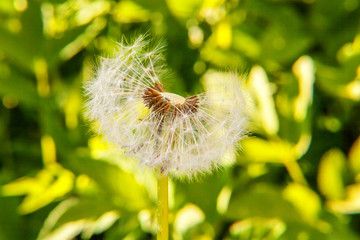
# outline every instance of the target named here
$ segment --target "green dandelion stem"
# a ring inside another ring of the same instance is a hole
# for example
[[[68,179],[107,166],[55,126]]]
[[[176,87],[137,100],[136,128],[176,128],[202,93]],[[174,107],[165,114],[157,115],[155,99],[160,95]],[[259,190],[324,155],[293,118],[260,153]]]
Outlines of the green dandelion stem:
[[[158,182],[157,191],[158,195],[157,222],[158,225],[157,240],[168,240],[169,231],[168,222],[168,178],[167,174],[163,174],[161,169],[160,172],[158,176]]]

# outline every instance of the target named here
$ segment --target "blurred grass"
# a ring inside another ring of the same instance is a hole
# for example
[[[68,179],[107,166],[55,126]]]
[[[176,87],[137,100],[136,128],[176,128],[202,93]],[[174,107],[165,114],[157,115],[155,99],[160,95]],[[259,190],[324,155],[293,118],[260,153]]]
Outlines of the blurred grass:
[[[173,73],[169,90],[184,94],[202,91],[201,83],[210,82],[213,70],[235,69],[248,76],[249,106],[253,112],[250,138],[244,140],[232,167],[227,167],[214,175],[202,177],[198,182],[181,182],[175,179],[170,180],[170,219],[173,239],[360,239],[360,0],[282,0],[215,0],[177,1],[135,0],[131,1],[89,0],[7,0],[0,2],[0,157],[0,239],[153,239],[156,231],[155,218],[156,191],[154,174],[145,169],[138,169],[136,163],[90,134],[88,125],[81,116],[82,83],[91,77],[96,56],[112,53],[113,45],[124,36],[130,38],[140,33],[148,32],[155,37],[163,37],[168,44],[167,61]]]

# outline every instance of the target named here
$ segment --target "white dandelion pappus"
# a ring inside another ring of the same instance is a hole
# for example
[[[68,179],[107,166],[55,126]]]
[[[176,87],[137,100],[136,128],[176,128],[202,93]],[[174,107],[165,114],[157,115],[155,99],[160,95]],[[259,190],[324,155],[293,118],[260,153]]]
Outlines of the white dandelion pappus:
[[[86,105],[86,114],[89,120],[99,122],[98,131],[105,136],[107,140],[118,145],[126,150],[128,154],[140,160],[142,164],[151,168],[160,168],[166,173],[173,173],[191,178],[200,173],[208,172],[221,165],[221,158],[228,149],[233,147],[235,143],[245,136],[247,121],[244,99],[239,79],[235,74],[226,74],[226,83],[222,84],[216,82],[216,88],[208,92],[184,98],[176,94],[166,92],[160,81],[164,69],[164,65],[161,54],[162,44],[149,49],[147,40],[143,36],[136,39],[132,45],[119,44],[119,47],[113,57],[102,59],[93,79],[85,83]]]

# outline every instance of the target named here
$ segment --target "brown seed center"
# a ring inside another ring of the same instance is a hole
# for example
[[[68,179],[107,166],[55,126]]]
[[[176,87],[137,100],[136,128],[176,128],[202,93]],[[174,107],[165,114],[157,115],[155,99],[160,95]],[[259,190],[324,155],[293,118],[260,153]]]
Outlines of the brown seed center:
[[[147,107],[156,113],[165,114],[170,114],[174,118],[186,114],[195,114],[198,110],[199,99],[197,95],[185,98],[179,95],[165,92],[162,85],[156,82],[153,87],[150,87],[145,90],[143,96],[144,102]]]

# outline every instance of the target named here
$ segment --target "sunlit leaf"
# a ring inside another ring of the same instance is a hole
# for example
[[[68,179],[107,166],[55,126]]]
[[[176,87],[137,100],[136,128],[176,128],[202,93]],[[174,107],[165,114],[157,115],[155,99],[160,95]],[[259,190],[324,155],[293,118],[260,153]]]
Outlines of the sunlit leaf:
[[[267,162],[282,163],[286,161],[294,159],[294,153],[292,147],[289,143],[280,141],[268,141],[258,138],[248,138],[241,141],[241,143],[244,149],[244,154],[249,161],[260,162]]]
[[[266,239],[271,240],[280,239],[280,238],[286,230],[286,224],[279,219],[275,218],[268,218],[255,217],[251,218],[247,218],[243,220],[235,222],[230,226],[229,231],[232,236],[237,237],[236,239]]]
[[[73,91],[70,91],[67,97],[66,103],[64,105],[65,121],[67,128],[71,129],[75,129],[78,125],[78,120],[81,107],[81,97],[79,93],[79,92],[74,89]]]
[[[93,199],[69,199],[59,204],[49,215],[42,229],[38,238],[40,240],[44,239],[49,240],[56,240],[71,239],[81,233],[84,239],[89,239],[93,234],[97,234],[102,232],[109,228],[121,216],[115,209],[113,205],[107,199],[99,198],[95,198]]]
[[[36,179],[27,177],[23,177],[21,178],[16,180],[1,187],[1,195],[4,196],[13,196],[24,195],[29,194],[34,192],[35,193],[39,192],[43,190],[43,187],[41,183]],[[39,173],[39,177],[41,175],[45,175]],[[45,178],[41,177],[43,181],[43,179]]]
[[[174,223],[174,227],[176,231],[183,233],[190,229],[192,227],[204,221],[205,216],[203,212],[197,206],[192,204],[188,204],[178,211],[175,217]]]
[[[216,32],[217,45],[218,44],[220,48],[226,49],[230,47],[232,42],[232,28],[229,22],[224,21],[224,22],[218,24]]]
[[[358,137],[356,141],[352,145],[348,155],[349,161],[350,166],[355,173],[360,174],[360,137]]]
[[[226,211],[228,207],[229,201],[231,196],[232,190],[229,186],[226,186],[222,188],[221,191],[218,196],[217,201],[217,211],[222,214],[224,214]]]
[[[318,177],[317,182],[318,180],[318,186],[322,194],[324,194],[327,198],[332,199],[338,199],[343,197],[345,193],[344,185],[343,180],[343,170],[345,166],[346,159],[344,154],[340,150],[336,149],[332,149],[325,153],[321,159],[319,167]]]
[[[60,51],[59,55],[62,60],[67,60],[73,57],[94,40],[95,38],[106,25],[107,21],[105,18],[97,18],[88,26],[87,26],[85,31],[81,34],[73,41],[68,44]]]
[[[249,82],[250,88],[255,98],[256,104],[257,102],[256,120],[260,122],[261,126],[265,131],[268,134],[272,135],[277,133],[279,128],[279,122],[275,107],[270,84],[265,72],[264,69],[259,66],[254,66],[251,71],[249,78]]]
[[[157,224],[157,220],[155,218],[154,214],[151,210],[147,209],[143,209],[145,210],[140,211],[138,215],[139,222],[141,227],[145,232],[149,232],[156,233]]]
[[[347,186],[346,189],[346,198],[343,200],[333,200],[328,202],[328,207],[334,211],[347,214],[351,214],[360,213],[360,184],[352,184],[354,185]]]
[[[190,1],[192,0],[181,1],[181,2],[174,0],[167,0],[167,4],[170,10],[176,17],[183,18],[189,17],[195,13],[199,8],[201,6],[202,0]]]
[[[131,1],[120,1],[115,7],[112,12],[113,17],[115,21],[122,23],[126,23],[143,22],[148,21],[150,17],[150,12],[135,3]]]
[[[315,223],[319,216],[321,209],[321,204],[319,196],[315,192],[308,188],[302,185],[293,183],[289,185],[284,189],[283,194],[284,198],[291,202],[298,210],[299,213],[303,216],[305,220],[311,223]]]
[[[294,73],[298,80],[299,90],[299,94],[295,100],[294,105],[294,117],[296,121],[300,122],[305,120],[309,107],[312,103],[313,99],[313,86],[315,79],[315,73],[314,64],[312,60],[309,56],[302,56],[294,63],[293,68]]]
[[[56,148],[54,140],[51,136],[47,135],[43,135],[41,139],[41,144],[43,161],[45,166],[51,166],[51,165],[56,163]]]
[[[359,69],[360,61],[360,55],[356,55],[349,60],[344,66],[337,68],[330,66],[328,66],[318,62],[316,64],[318,70],[319,80],[319,86],[325,91],[333,96],[348,99],[355,101],[360,101],[360,67]]]
[[[69,171],[57,165],[54,165],[40,171],[35,178],[22,178],[6,185],[1,188],[2,195],[7,196],[22,195],[26,195],[19,207],[19,211],[23,214],[30,213],[39,209],[54,201],[63,196],[71,190],[73,186],[74,175]]]
[[[1,1],[0,6],[0,8],[1,12],[14,13],[16,9],[13,3],[14,2],[8,1]]]
[[[89,23],[94,19],[109,12],[111,8],[111,3],[106,1],[90,1],[86,3],[88,4],[84,4],[82,8],[79,9],[75,16],[75,21],[80,25],[84,25]]]

